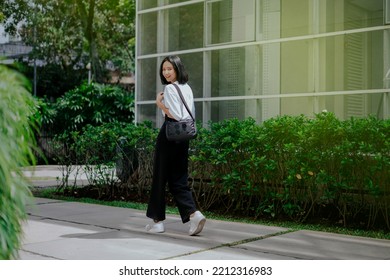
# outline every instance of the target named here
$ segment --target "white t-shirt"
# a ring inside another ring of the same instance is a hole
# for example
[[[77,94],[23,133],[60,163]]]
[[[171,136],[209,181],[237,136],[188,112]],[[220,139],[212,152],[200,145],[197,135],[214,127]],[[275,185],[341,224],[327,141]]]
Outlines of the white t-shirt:
[[[191,118],[182,101],[179,94],[174,86],[170,84],[167,84],[164,90],[164,96],[163,101],[164,105],[168,108],[171,115],[177,120],[181,120]],[[195,118],[195,109],[192,88],[187,84],[180,84],[177,82],[175,82],[179,87],[186,102],[194,118]],[[162,112],[164,117],[166,115]]]

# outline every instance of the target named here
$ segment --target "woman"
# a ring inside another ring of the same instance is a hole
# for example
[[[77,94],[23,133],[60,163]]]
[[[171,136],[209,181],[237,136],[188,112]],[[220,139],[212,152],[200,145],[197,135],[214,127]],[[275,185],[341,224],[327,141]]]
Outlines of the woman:
[[[206,220],[200,211],[197,212],[191,189],[188,184],[188,155],[189,141],[179,142],[168,141],[165,132],[166,121],[177,121],[191,117],[185,108],[176,89],[172,84],[174,83],[178,85],[186,102],[194,115],[194,108],[193,93],[188,83],[188,77],[183,64],[178,56],[168,56],[162,62],[160,68],[160,76],[162,84],[166,86],[163,92],[158,93],[156,99],[156,104],[162,111],[165,121],[161,128],[157,138],[154,162],[153,178],[150,198],[146,216],[154,220],[152,224],[145,227],[148,232],[161,233],[165,231],[163,222],[165,219],[165,187],[167,183],[170,191],[174,199],[177,206],[183,223],[190,221],[189,235],[194,235],[199,234],[202,230]]]

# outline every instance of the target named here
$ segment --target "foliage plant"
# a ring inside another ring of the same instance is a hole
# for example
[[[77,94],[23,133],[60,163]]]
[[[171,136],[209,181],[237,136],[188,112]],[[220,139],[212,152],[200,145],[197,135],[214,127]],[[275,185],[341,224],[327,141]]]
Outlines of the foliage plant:
[[[247,216],[304,221],[308,219],[319,218],[337,222],[341,221],[344,226],[389,227],[389,209],[390,166],[389,141],[390,137],[389,120],[379,120],[373,117],[341,121],[331,113],[321,113],[312,118],[301,116],[281,116],[266,121],[259,126],[252,118],[241,121],[233,119],[211,124],[208,129],[201,129],[199,137],[193,142],[192,169],[194,192],[198,202],[202,207],[228,213],[243,213]]]
[[[291,220],[301,222],[317,220],[326,221],[347,227],[359,227],[389,229],[390,199],[390,120],[380,120],[373,117],[357,118],[341,121],[332,113],[323,112],[312,118],[304,116],[281,116],[270,119],[260,124],[250,118],[244,120],[232,119],[211,123],[206,127],[198,126],[198,137],[190,143],[190,182],[196,201],[201,209],[224,214],[228,213],[258,219]],[[154,144],[158,130],[152,128],[151,123],[137,124],[118,122],[112,122],[97,126],[87,126],[83,130],[75,132],[72,145],[73,163],[84,164],[90,167],[89,172],[99,179],[90,183],[99,187],[99,197],[106,199],[113,199],[119,197],[123,200],[130,200],[147,194],[151,183],[153,164]],[[113,173],[103,173],[116,168],[116,179]],[[100,167],[110,167],[101,172]]]
[[[118,86],[99,84],[94,83],[90,84],[85,83],[69,91],[63,96],[59,98],[54,102],[50,101],[48,97],[40,98],[36,98],[37,109],[33,117],[41,121],[41,128],[39,132],[36,136],[39,146],[44,153],[45,157],[39,157],[40,162],[51,163],[55,162],[66,166],[67,162],[75,160],[73,156],[69,151],[72,139],[78,135],[72,135],[80,133],[87,125],[98,126],[108,122],[132,122],[134,117],[134,95]]]
[[[77,166],[83,166],[82,172],[86,175],[90,187],[94,189],[97,193],[98,198],[106,198],[113,199],[128,194],[129,189],[136,185],[138,195],[142,194],[149,183],[152,173],[152,162],[154,150],[154,142],[157,136],[157,131],[151,127],[151,123],[148,122],[136,125],[131,123],[117,122],[112,122],[96,126],[88,125],[78,132],[71,132],[72,140],[67,137],[57,138],[59,143],[64,143],[67,149],[59,149],[57,155],[59,162],[65,167],[63,176],[64,180],[59,186],[58,191],[74,192],[77,186],[68,183],[69,173],[81,170],[76,170]]]
[[[24,77],[17,72],[9,69],[5,65],[0,65],[0,170],[0,259],[8,259],[15,258],[20,247],[22,234],[22,223],[26,216],[26,211],[25,207],[30,195],[27,183],[21,174],[20,167],[30,165],[35,162],[33,153],[34,145],[33,126],[31,122],[31,116],[33,115],[35,108],[34,100],[29,93],[28,84]]]
[[[68,92],[62,97],[58,98],[54,106],[56,113],[54,120],[55,127],[57,134],[62,133],[69,133],[75,131],[81,131],[85,126],[90,125],[97,126],[105,123],[118,121],[119,122],[132,122],[134,118],[134,96],[118,86],[106,85],[93,83],[89,84],[85,83],[80,86]]]

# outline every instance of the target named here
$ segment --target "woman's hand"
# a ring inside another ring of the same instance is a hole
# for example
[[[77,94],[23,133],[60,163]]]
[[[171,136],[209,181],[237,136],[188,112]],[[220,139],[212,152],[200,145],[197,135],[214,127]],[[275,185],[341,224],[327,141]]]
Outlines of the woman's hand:
[[[157,95],[156,100],[157,105],[158,103],[162,103],[162,101],[164,97],[163,95],[165,94],[163,92],[159,92]]]
[[[169,110],[170,109],[166,107],[162,101],[164,98],[164,94],[163,92],[159,92],[157,95],[156,100],[156,104],[168,117],[173,118],[175,118],[170,114]]]
[[[166,108],[162,102],[162,101],[164,98],[163,94],[164,94],[163,92],[159,92],[156,97],[156,104],[158,107],[164,111],[165,108],[166,110]]]

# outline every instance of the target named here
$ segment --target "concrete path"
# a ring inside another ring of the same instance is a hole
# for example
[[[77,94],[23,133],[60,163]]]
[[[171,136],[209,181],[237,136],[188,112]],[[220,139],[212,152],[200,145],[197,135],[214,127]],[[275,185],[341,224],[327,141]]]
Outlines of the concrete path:
[[[183,225],[178,215],[168,215],[165,225],[166,233],[154,234],[145,232],[145,225],[150,222],[143,211],[98,205],[37,198],[28,205],[28,219],[24,226],[24,241],[18,258],[22,260],[51,260],[55,259],[66,260],[297,260],[390,260],[390,240],[363,238],[327,233],[302,230],[296,231],[286,228],[231,222],[226,222],[208,219],[204,229],[199,236],[188,236],[189,223]],[[61,169],[56,166],[36,166],[34,170],[26,169],[23,174],[30,179],[32,185],[40,187],[55,185],[62,174]],[[88,181],[84,174],[72,174],[79,184]]]
[[[353,237],[344,235],[310,231],[293,231],[287,228],[276,227],[212,220],[207,221],[205,228],[199,236],[187,236],[189,224],[182,224],[178,215],[168,215],[165,228],[166,232],[161,234],[146,233],[144,229],[149,220],[145,215],[145,211],[89,204],[38,198],[28,207],[29,218],[24,226],[25,236],[19,257],[23,260],[47,260],[51,259],[74,260],[158,260],[166,259],[179,260],[292,260],[296,259],[319,260],[335,260],[339,259],[350,260],[390,260],[390,240]]]

